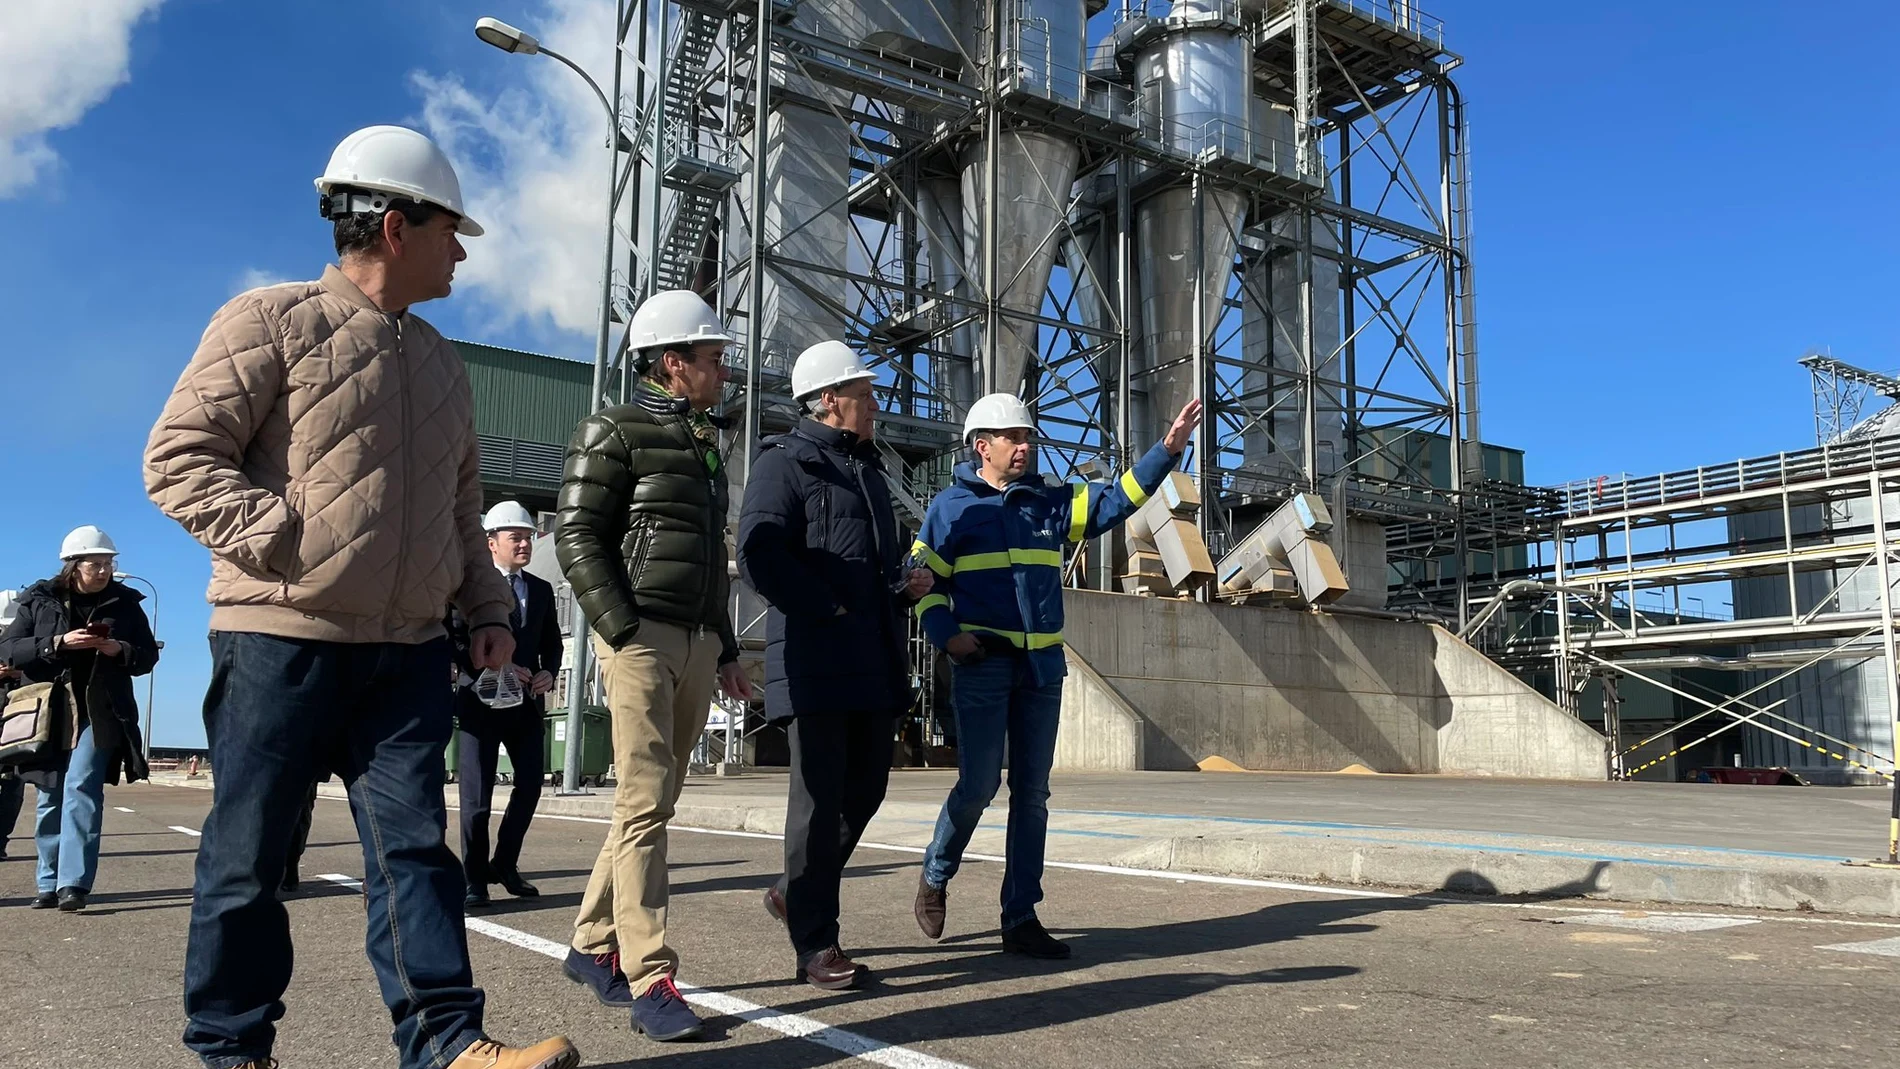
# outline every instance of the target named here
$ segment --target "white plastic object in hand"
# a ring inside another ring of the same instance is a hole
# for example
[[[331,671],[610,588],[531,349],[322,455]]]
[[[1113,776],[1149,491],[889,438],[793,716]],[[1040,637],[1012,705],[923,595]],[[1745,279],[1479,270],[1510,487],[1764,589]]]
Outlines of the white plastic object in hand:
[[[499,709],[519,706],[524,698],[524,690],[521,679],[512,666],[504,666],[500,669],[485,669],[475,682],[475,692],[478,700],[489,707]]]

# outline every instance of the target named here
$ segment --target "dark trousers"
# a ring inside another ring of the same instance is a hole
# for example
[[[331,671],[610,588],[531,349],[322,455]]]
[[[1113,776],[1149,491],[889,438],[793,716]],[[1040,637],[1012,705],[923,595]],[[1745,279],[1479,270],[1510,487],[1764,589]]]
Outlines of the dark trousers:
[[[314,817],[314,810],[318,796],[318,780],[312,779],[304,803],[292,832],[286,868],[286,877],[294,876],[298,865],[307,848],[307,844]]]
[[[17,775],[8,775],[0,778],[0,857],[6,857],[6,845],[14,830],[23,805],[25,782]]]
[[[544,724],[538,700],[513,709],[491,710],[463,695],[459,721],[458,774],[462,858],[466,880],[471,887],[495,882],[497,873],[516,873],[521,848],[537,806],[544,780]],[[506,747],[513,769],[512,790],[490,853],[489,830],[499,749]]]
[[[797,716],[790,728],[790,781],[784,845],[785,869],[780,888],[786,900],[787,928],[800,965],[839,941],[840,883],[843,871],[860,838],[885,796],[893,753],[893,715],[886,713],[821,713]]]
[[[482,1034],[483,993],[472,983],[462,911],[463,876],[446,844],[443,753],[453,725],[448,639],[418,645],[326,643],[239,632],[211,634],[213,670],[203,713],[215,776],[213,803],[199,842],[184,975],[185,1043],[212,1069],[225,1069],[270,1057],[294,958],[287,913],[276,894],[299,814],[322,764],[344,780],[363,850],[368,956],[391,1017],[402,1069],[442,1069]]]

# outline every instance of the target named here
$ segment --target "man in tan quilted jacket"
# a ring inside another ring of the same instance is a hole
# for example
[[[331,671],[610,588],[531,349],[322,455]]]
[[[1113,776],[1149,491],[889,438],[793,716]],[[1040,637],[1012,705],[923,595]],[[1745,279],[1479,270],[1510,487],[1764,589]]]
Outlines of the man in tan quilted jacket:
[[[198,851],[185,974],[186,1043],[210,1069],[269,1066],[293,957],[287,914],[274,894],[308,784],[325,768],[343,778],[363,848],[371,963],[393,1020],[402,1069],[573,1069],[580,1055],[560,1036],[524,1049],[502,1047],[482,1031],[484,993],[472,981],[462,914],[463,872],[444,842],[443,752],[452,731],[451,648],[440,621],[451,602],[470,623],[473,661],[499,668],[514,652],[508,617],[513,597],[486,553],[471,394],[458,353],[410,307],[448,294],[455,264],[466,257],[457,236],[483,232],[463,211],[457,179],[446,157],[421,133],[388,126],[363,129],[341,142],[318,185],[341,260],[317,281],[267,287],[239,295],[216,314],[151,433],[144,462],[151,499],[212,552],[211,680],[204,713],[216,789]]]

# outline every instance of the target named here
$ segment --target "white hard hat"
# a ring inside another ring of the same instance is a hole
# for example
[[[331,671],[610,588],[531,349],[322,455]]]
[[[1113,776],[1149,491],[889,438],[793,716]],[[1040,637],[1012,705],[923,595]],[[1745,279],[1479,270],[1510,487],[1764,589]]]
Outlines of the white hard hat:
[[[964,426],[964,440],[967,445],[978,431],[993,431],[1020,428],[1034,431],[1035,425],[1028,406],[1017,396],[1007,393],[993,393],[980,398],[971,405]]]
[[[15,589],[0,590],[0,628],[11,624],[17,616],[18,594]]]
[[[628,331],[628,346],[635,351],[713,341],[729,343],[735,341],[709,304],[698,294],[689,290],[668,290],[654,293],[634,311]]]
[[[75,529],[64,537],[60,551],[60,559],[64,561],[80,557],[99,555],[117,555],[116,546],[110,537],[97,526],[85,525]]]
[[[796,398],[804,398],[823,389],[854,381],[872,379],[876,374],[866,368],[856,352],[842,341],[825,341],[805,349],[795,360],[791,375],[791,393]]]
[[[314,183],[324,196],[324,218],[356,212],[380,212],[386,210],[392,197],[376,194],[391,194],[440,207],[461,216],[457,232],[469,237],[481,236],[485,230],[465,213],[456,172],[439,147],[424,134],[404,127],[383,125],[362,128],[347,136],[335,149],[323,174]]]
[[[537,532],[537,526],[528,510],[517,501],[503,501],[491,508],[483,518],[483,528],[487,533],[505,529],[524,529]]]

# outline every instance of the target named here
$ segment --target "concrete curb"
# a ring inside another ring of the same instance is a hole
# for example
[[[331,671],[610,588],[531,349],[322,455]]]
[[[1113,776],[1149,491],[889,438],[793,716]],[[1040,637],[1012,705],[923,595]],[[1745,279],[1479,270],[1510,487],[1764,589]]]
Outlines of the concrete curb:
[[[1437,841],[1457,833],[1392,830],[1382,839],[1315,834],[1155,837],[1135,842],[1051,838],[1047,854],[1050,861],[1277,880],[1306,881],[1417,892],[1547,896],[1680,905],[1857,914],[1900,918],[1900,873],[1812,860],[1720,851],[1614,845],[1619,855],[1602,854],[1607,845],[1584,840],[1536,839],[1537,847],[1493,841],[1462,843]],[[682,826],[776,836],[783,833],[784,804],[688,804],[678,805],[674,821]],[[540,814],[601,820],[611,817],[612,793],[564,797],[547,793],[541,798]],[[899,844],[923,831],[896,826],[925,824],[916,805],[891,804],[867,834],[867,840]],[[158,785],[210,787],[209,779],[162,774],[153,779]],[[340,782],[322,783],[320,796],[344,798]],[[1417,834],[1432,834],[1433,842],[1408,841]]]
[[[1542,856],[1498,848],[1458,848],[1397,842],[1382,844],[1256,836],[1227,838],[1179,838],[1155,841],[1125,852],[1118,863],[1133,867],[1424,891],[1447,891],[1470,894],[1575,897],[1623,901],[1900,917],[1900,881],[1892,871],[1846,865],[1749,857],[1747,865],[1716,865],[1705,861],[1617,860]]]

